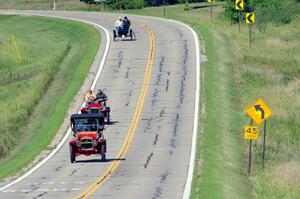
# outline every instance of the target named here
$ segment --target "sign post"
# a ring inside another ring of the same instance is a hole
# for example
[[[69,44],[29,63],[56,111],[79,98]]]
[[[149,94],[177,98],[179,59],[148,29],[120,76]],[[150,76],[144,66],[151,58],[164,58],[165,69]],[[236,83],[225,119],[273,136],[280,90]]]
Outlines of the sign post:
[[[265,148],[266,134],[266,126],[267,120],[264,121],[264,125],[263,140],[263,153],[262,158],[263,168],[264,170],[265,160]]]
[[[252,140],[250,140],[249,147],[249,154],[248,158],[249,156],[248,163],[248,172],[249,176],[251,173],[252,159]]]
[[[251,118],[251,125],[249,126],[245,126],[244,129],[244,138],[247,140],[249,140],[249,154],[248,159],[249,157],[248,164],[248,174],[251,174],[252,157],[252,140],[256,140],[257,142],[258,136],[258,128],[257,126],[253,126],[253,121]]]
[[[164,17],[166,13],[165,12],[166,0],[164,0],[163,13],[163,15]]]
[[[245,10],[244,9],[244,0],[235,0],[235,6],[236,10],[240,11],[238,13],[238,20],[239,34],[241,31],[240,25],[241,17],[241,11]]]
[[[11,36],[11,40],[10,41],[11,45],[13,45],[16,51],[17,57],[18,55],[19,63],[22,64],[23,62],[19,49],[15,38],[13,34]]]
[[[258,138],[258,126],[262,124],[264,122],[263,140],[262,165],[264,170],[265,162],[265,155],[266,129],[267,120],[272,114],[272,112],[263,100],[259,99],[247,109],[246,112],[251,119],[251,126],[245,126],[244,133],[245,131],[245,139],[250,140],[249,153],[249,161],[248,172],[250,175],[251,171],[251,160],[252,140],[257,140]],[[257,125],[257,126],[252,126],[253,124],[253,120]]]
[[[213,16],[212,9],[212,0],[210,4],[211,10],[211,26],[212,24],[212,14]]]
[[[252,28],[255,21],[255,14],[253,13],[246,13],[246,23],[248,24],[249,28],[249,46],[251,49],[252,35]]]
[[[210,3],[210,9],[211,7],[210,11],[211,21],[211,26],[212,24],[212,18],[213,14],[212,9],[212,3],[216,1],[214,0],[208,0],[208,3]]]

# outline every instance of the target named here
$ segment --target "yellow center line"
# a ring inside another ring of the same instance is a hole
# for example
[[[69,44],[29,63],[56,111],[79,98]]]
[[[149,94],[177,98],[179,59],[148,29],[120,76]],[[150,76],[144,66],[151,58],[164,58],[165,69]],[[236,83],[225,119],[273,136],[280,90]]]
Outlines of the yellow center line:
[[[138,99],[137,104],[134,115],[125,139],[121,148],[117,155],[115,160],[111,163],[103,175],[99,178],[89,187],[85,190],[78,196],[75,198],[79,198],[81,199],[86,198],[95,192],[113,173],[118,167],[121,162],[121,161],[125,156],[128,150],[136,130],[138,123],[140,120],[140,118],[147,93],[150,81],[151,74],[154,55],[154,41],[155,37],[153,32],[146,24],[142,27],[148,32],[150,40],[149,54],[147,66],[145,74],[144,80],[140,94]]]

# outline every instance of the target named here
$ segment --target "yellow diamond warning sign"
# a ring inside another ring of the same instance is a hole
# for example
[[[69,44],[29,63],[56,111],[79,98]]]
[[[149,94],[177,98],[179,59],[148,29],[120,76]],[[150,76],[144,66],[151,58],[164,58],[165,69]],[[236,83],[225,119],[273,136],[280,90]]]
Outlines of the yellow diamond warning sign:
[[[262,124],[262,123],[272,115],[272,111],[269,108],[265,103],[263,100],[260,99],[258,100],[246,110],[246,112],[254,122],[258,125]]]

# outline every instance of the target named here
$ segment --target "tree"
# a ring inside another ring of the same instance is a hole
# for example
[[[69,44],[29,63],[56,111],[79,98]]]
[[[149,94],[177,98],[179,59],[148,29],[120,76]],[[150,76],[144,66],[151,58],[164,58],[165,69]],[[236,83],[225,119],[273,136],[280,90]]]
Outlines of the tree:
[[[113,9],[140,9],[144,7],[144,0],[79,0],[89,4],[98,4],[102,3],[108,6]]]
[[[264,27],[266,24],[271,23],[278,25],[282,24],[289,23],[295,15],[299,9],[300,5],[293,0],[244,0],[245,3],[243,12],[243,19],[245,16],[245,12],[255,12],[256,17],[256,24],[260,27]],[[226,4],[224,6],[225,9],[224,14],[225,18],[229,20],[234,23],[238,21],[238,12],[235,8],[235,0],[226,0]]]

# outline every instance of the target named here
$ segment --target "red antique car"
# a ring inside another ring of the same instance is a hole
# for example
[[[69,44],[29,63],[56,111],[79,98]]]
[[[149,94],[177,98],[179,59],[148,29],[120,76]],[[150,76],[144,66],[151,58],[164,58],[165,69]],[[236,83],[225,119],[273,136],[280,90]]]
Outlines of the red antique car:
[[[73,114],[71,117],[71,124],[73,139],[69,142],[71,163],[75,162],[77,156],[82,155],[87,155],[85,156],[94,155],[100,155],[103,162],[106,158],[106,140],[103,135],[104,125],[104,117],[102,113],[93,113],[91,114]]]
[[[103,115],[106,119],[106,123],[109,124],[110,122],[110,107],[106,106],[106,102],[104,101],[99,100],[95,100],[95,101],[88,103],[85,108],[84,106],[81,110],[82,115],[83,114],[92,113],[103,113]]]

